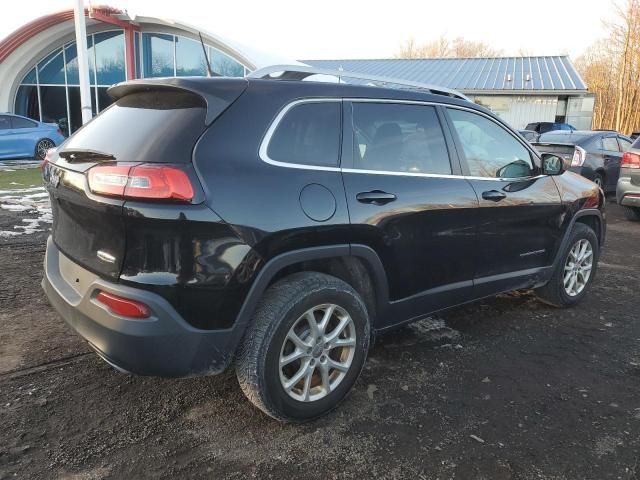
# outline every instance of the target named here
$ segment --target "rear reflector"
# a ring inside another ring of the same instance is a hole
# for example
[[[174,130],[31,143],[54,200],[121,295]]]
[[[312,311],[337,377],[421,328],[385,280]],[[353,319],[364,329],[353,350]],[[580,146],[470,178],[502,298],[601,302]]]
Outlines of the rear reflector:
[[[156,165],[126,166],[98,165],[90,169],[88,177],[90,190],[94,193],[101,195],[132,199],[149,200],[162,200],[192,201],[194,195],[194,190],[188,175],[181,169],[174,167]]]
[[[151,314],[151,310],[146,304],[101,291],[96,297],[96,300],[108,307],[110,311],[118,315],[131,318],[148,318]]]
[[[623,155],[622,161],[620,166],[626,168],[632,168],[636,169],[640,168],[640,154],[629,152],[625,152]]]

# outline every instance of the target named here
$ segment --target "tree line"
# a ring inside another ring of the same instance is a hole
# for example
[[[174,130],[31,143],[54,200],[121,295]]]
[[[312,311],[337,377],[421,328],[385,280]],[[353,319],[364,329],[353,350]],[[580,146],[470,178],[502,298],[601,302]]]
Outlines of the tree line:
[[[616,17],[613,21],[605,23],[606,37],[592,45],[580,56],[575,60],[574,64],[588,86],[590,92],[595,95],[595,107],[592,128],[603,129],[611,129],[627,134],[640,130],[640,0],[624,0],[624,4],[615,4]],[[410,38],[401,44],[395,57],[408,59],[431,58],[491,57],[505,55],[502,50],[495,49],[486,43],[467,40],[461,37],[450,39],[444,35],[435,40],[421,44]],[[519,55],[527,55],[529,52],[520,51]]]

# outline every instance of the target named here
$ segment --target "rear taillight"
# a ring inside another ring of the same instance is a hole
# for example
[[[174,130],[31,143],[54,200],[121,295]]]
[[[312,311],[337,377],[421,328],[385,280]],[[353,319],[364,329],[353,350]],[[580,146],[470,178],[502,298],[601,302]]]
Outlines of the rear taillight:
[[[582,166],[584,164],[586,157],[586,151],[582,148],[576,145],[575,149],[571,164],[572,167],[578,166]]]
[[[96,300],[106,306],[111,312],[124,317],[144,319],[151,317],[151,309],[144,303],[122,297],[102,291],[100,291],[96,297]]]
[[[140,199],[190,201],[194,198],[194,190],[188,175],[180,168],[157,165],[126,166],[98,165],[90,169],[88,175],[89,187],[94,194],[133,199]]]
[[[636,169],[640,168],[640,154],[629,152],[625,152],[623,155],[621,165],[619,166],[626,168],[631,168]]]

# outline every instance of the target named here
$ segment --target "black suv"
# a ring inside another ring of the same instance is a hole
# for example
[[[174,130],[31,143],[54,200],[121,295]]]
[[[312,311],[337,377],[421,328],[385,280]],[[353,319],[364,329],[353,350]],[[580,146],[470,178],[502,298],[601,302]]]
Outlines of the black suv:
[[[553,154],[541,157],[511,128],[485,108],[444,94],[357,85],[264,79],[185,78],[131,81],[109,89],[116,102],[47,156],[43,172],[53,211],[52,236],[48,239],[43,286],[53,306],[105,361],[119,369],[144,375],[179,376],[220,373],[233,363],[242,389],[254,404],[278,420],[305,421],[333,409],[354,385],[364,363],[372,335],[454,306],[513,289],[536,288],[544,301],[567,307],[583,299],[593,279],[605,233],[603,193],[591,182],[565,170],[565,163]]]

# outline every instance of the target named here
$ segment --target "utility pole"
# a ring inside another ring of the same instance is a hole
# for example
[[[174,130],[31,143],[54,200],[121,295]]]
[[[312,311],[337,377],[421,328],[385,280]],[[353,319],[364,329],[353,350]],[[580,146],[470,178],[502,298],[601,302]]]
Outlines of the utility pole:
[[[85,17],[84,0],[76,0],[74,8],[75,26],[78,64],[79,81],[80,87],[80,98],[82,118],[83,125],[92,119],[92,115],[91,98],[87,44],[86,26]]]

